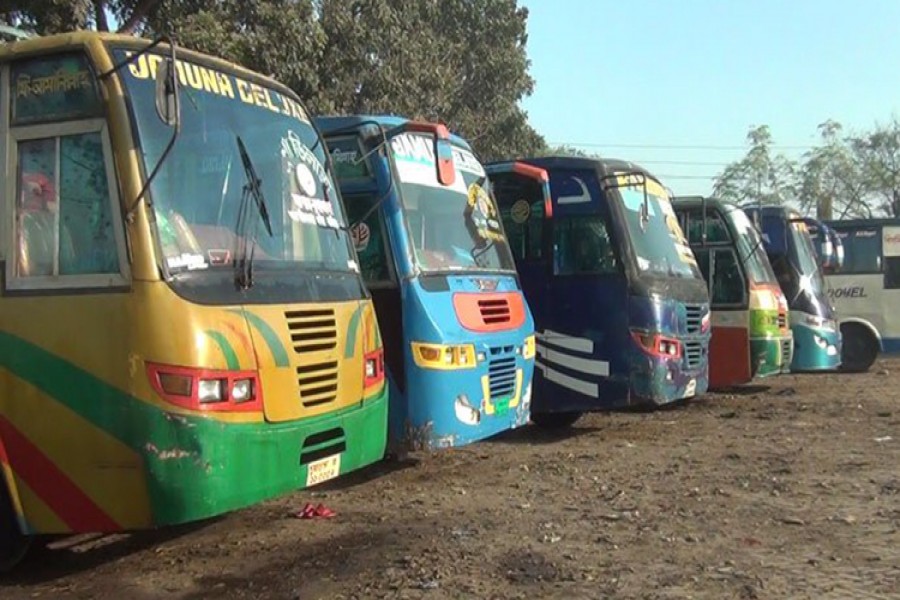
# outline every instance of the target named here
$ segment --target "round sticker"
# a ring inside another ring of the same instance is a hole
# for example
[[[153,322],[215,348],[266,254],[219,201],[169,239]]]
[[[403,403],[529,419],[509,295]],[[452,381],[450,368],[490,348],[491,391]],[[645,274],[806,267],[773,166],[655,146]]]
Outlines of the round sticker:
[[[512,221],[517,224],[523,224],[529,219],[531,211],[530,204],[525,200],[518,200],[511,207],[510,213]]]
[[[354,243],[355,249],[358,251],[364,251],[368,246],[370,238],[370,229],[366,223],[362,222],[354,226],[351,230],[351,237]]]
[[[298,185],[303,193],[308,196],[314,197],[317,189],[314,175],[308,166],[303,163],[299,163],[295,169],[295,175]]]

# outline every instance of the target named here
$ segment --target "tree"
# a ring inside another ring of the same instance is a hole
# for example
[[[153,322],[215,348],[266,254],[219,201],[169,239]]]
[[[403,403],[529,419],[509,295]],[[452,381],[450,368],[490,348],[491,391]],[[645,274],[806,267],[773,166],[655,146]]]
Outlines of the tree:
[[[740,204],[753,203],[776,205],[784,204],[794,196],[794,176],[796,169],[795,163],[781,154],[772,156],[772,137],[768,125],[751,127],[747,135],[749,150],[743,158],[726,166],[722,173],[714,181],[714,195],[719,198]]]
[[[867,185],[862,173],[861,161],[851,145],[849,138],[841,137],[842,125],[834,120],[828,120],[817,126],[823,143],[804,155],[802,166],[799,171],[800,208],[808,213],[815,212],[819,219],[832,219],[837,212],[838,218],[851,217],[871,218],[872,209],[867,200]]]
[[[600,158],[600,154],[595,154],[589,153],[577,147],[566,144],[563,144],[545,148],[541,154],[547,156],[566,156],[584,158]]]
[[[115,15],[120,25],[117,31],[121,33],[133,33],[139,30],[141,25],[151,11],[159,4],[161,0],[0,0],[0,15],[9,23],[35,32],[42,35],[82,29],[95,28],[102,31],[109,31],[108,13]]]
[[[900,121],[895,117],[886,125],[877,125],[873,131],[855,139],[851,143],[861,165],[861,172],[864,178],[867,193],[874,205],[875,210],[894,216],[900,216]]]

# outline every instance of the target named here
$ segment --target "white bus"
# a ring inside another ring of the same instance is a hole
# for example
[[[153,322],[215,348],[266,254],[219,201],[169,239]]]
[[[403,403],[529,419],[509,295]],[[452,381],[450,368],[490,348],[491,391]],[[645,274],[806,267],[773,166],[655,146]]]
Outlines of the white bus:
[[[900,219],[866,219],[861,220],[825,221],[826,226],[833,230],[843,249],[843,265],[826,273],[827,294],[837,310],[844,342],[843,351],[843,369],[850,371],[865,371],[872,365],[880,352],[900,353],[900,315],[896,312],[900,303]]]

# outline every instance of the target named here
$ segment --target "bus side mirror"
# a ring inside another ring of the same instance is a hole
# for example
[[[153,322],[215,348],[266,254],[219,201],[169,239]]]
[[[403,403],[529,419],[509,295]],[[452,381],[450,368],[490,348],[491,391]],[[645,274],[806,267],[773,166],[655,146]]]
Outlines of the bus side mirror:
[[[440,184],[444,186],[449,186],[454,184],[456,174],[453,160],[452,145],[449,138],[449,133],[444,126],[440,126],[446,134],[446,138],[435,134],[434,141],[434,150],[437,166],[437,177]]]
[[[158,64],[155,79],[155,100],[157,115],[164,124],[171,127],[177,127],[180,122],[180,114],[178,98],[178,89],[176,69],[172,58],[167,57]]]

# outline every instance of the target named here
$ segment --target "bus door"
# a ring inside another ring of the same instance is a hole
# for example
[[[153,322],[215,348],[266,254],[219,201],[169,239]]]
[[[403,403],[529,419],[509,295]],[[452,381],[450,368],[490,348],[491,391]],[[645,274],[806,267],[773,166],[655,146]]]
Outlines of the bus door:
[[[538,335],[545,320],[548,307],[551,267],[549,239],[552,210],[548,176],[545,170],[520,162],[486,165],[495,198],[498,204],[509,244],[516,263],[516,267],[522,288],[534,319]],[[547,396],[542,388],[544,379],[534,376],[532,397],[536,400]],[[536,357],[536,371],[540,370],[541,359],[539,353]]]
[[[686,233],[702,274],[708,285],[711,305],[712,334],[709,349],[710,362],[709,377],[709,388],[714,389],[745,383],[752,379],[750,348],[750,328],[749,295],[746,276],[737,253],[737,246],[723,217],[717,209],[705,206],[705,198],[700,211],[678,211],[682,228]]]
[[[328,138],[327,143],[340,184],[342,198],[345,205],[352,238],[357,252],[360,270],[373,301],[383,342],[388,379],[401,393],[405,392],[404,332],[401,292],[390,243],[390,219],[399,217],[396,205],[385,193],[392,186],[384,169],[376,169],[370,158],[370,154],[361,144],[360,136],[355,133]],[[396,412],[394,408],[398,403],[392,403],[392,411]]]
[[[534,314],[538,332],[537,383],[533,413],[596,410],[601,399],[610,401],[627,397],[629,386],[628,338],[623,334],[616,339],[610,332],[627,332],[628,312],[626,282],[607,216],[599,211],[601,194],[595,170],[561,170],[554,173],[545,192],[545,215],[543,230],[542,259],[530,274],[531,283],[524,288]],[[524,204],[516,205],[520,198],[509,194],[502,187],[497,195],[499,204],[510,211],[507,233],[516,225],[511,213],[524,209]],[[549,398],[553,399],[553,405],[546,404]],[[614,370],[619,376],[611,379]]]

